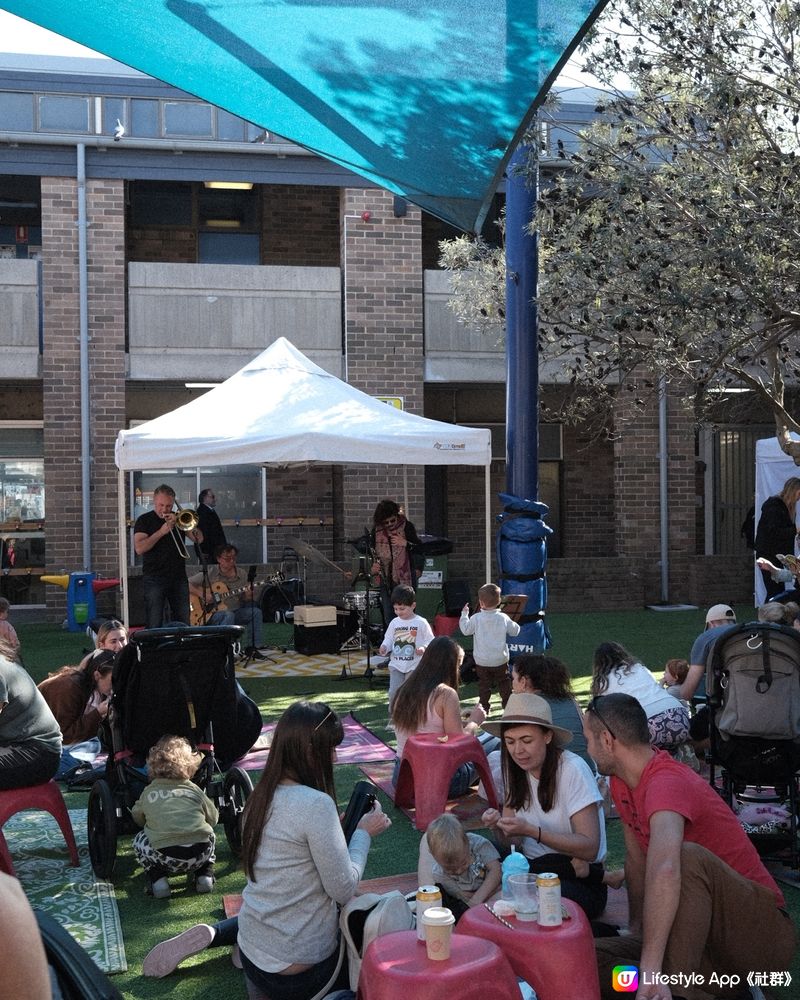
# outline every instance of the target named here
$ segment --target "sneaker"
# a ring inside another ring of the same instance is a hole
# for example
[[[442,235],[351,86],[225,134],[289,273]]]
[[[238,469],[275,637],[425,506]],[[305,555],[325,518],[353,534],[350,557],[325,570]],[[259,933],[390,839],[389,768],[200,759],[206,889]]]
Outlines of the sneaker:
[[[171,890],[169,882],[165,876],[152,882],[151,892],[155,899],[160,899],[169,898],[171,894]]]
[[[211,893],[214,887],[215,880],[213,875],[198,875],[195,881],[195,888],[197,893],[204,894]]]
[[[143,976],[161,978],[169,974],[185,959],[206,949],[214,939],[215,931],[209,924],[197,924],[178,935],[164,941],[154,947],[144,959],[142,970]]]

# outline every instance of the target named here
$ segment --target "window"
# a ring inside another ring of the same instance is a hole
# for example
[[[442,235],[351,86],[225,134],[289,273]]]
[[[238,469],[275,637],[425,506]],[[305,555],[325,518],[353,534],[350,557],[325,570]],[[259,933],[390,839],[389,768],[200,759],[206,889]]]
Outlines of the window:
[[[39,127],[45,131],[55,131],[65,133],[85,133],[89,131],[89,101],[88,97],[51,95],[40,95],[39,100]]]
[[[163,106],[164,114],[164,137],[213,138],[213,110],[211,105],[187,102],[164,102]]]
[[[3,568],[0,577],[0,594],[16,605],[45,604],[44,584],[38,578],[45,570],[45,500],[43,446],[43,431],[40,422],[21,423],[1,422],[0,427],[0,559]]]
[[[4,92],[0,94],[0,118],[3,123],[3,129],[9,131],[24,131],[28,132],[34,130],[34,103],[32,94]]]
[[[148,226],[191,225],[193,216],[192,207],[192,187],[190,183],[170,182],[135,181],[130,183],[130,221],[133,226]]]

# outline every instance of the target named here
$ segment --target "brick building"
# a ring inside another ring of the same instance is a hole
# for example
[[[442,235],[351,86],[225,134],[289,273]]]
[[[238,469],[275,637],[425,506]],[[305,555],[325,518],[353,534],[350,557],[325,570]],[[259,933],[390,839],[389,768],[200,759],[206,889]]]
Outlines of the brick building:
[[[240,368],[279,336],[286,336],[322,367],[372,395],[399,398],[409,412],[493,429],[493,494],[504,489],[505,361],[501,344],[457,324],[447,306],[449,279],[438,267],[438,241],[454,231],[402,199],[229,114],[111,61],[4,56],[0,66],[0,288],[5,307],[0,311],[0,531],[17,545],[14,567],[5,559],[3,590],[19,604],[47,604],[51,618],[63,615],[64,592],[41,584],[37,575],[86,569],[117,575],[115,438],[120,429],[170,411]],[[550,610],[634,607],[660,600],[661,478],[668,488],[669,600],[675,601],[747,600],[751,590],[748,553],[737,530],[752,499],[753,441],[770,430],[749,420],[697,433],[680,395],[669,395],[666,408],[667,456],[660,465],[658,408],[632,421],[623,391],[612,435],[599,443],[580,427],[542,424],[540,451],[541,497],[551,508]],[[240,545],[242,562],[277,564],[287,554],[284,539],[297,534],[346,569],[356,553],[348,540],[361,534],[378,499],[408,495],[410,516],[419,528],[454,541],[447,572],[476,588],[483,580],[483,472],[465,468],[393,468],[354,467],[320,469],[227,467],[132,473],[126,501],[132,518],[147,507],[153,487],[165,479],[176,487],[183,506],[194,506],[199,488],[213,485],[229,539]],[[299,566],[312,596],[336,601],[347,588],[346,578],[318,565]],[[576,94],[560,113],[575,122],[588,119],[594,100]],[[559,391],[543,374],[543,393]],[[117,121],[126,135],[115,141]]]

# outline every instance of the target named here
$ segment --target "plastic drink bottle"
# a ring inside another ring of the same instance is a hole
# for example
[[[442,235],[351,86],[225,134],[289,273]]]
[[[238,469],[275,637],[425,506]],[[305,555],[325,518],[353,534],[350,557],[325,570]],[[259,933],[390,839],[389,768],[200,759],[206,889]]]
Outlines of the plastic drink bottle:
[[[508,882],[508,877],[513,874],[524,874],[529,872],[529,864],[526,858],[512,846],[511,851],[502,862],[502,895],[504,899],[511,899],[511,894]]]

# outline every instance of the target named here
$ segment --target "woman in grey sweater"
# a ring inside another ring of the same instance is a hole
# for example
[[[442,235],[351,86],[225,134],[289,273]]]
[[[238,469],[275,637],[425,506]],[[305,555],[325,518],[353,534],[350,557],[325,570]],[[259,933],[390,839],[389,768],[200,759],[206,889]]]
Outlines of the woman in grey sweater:
[[[371,838],[385,831],[392,823],[377,804],[359,823],[348,846],[345,841],[337,810],[333,778],[334,751],[344,737],[342,723],[325,703],[297,702],[287,709],[278,722],[263,775],[247,803],[244,819],[242,863],[248,878],[238,919],[238,941],[243,968],[250,983],[273,1000],[310,1000],[331,980],[338,962],[338,907],[355,894],[365,866]],[[198,925],[157,946],[144,960],[144,975],[166,976],[187,956],[213,945],[231,943],[237,918],[215,926]],[[346,986],[346,962],[341,976]]]

